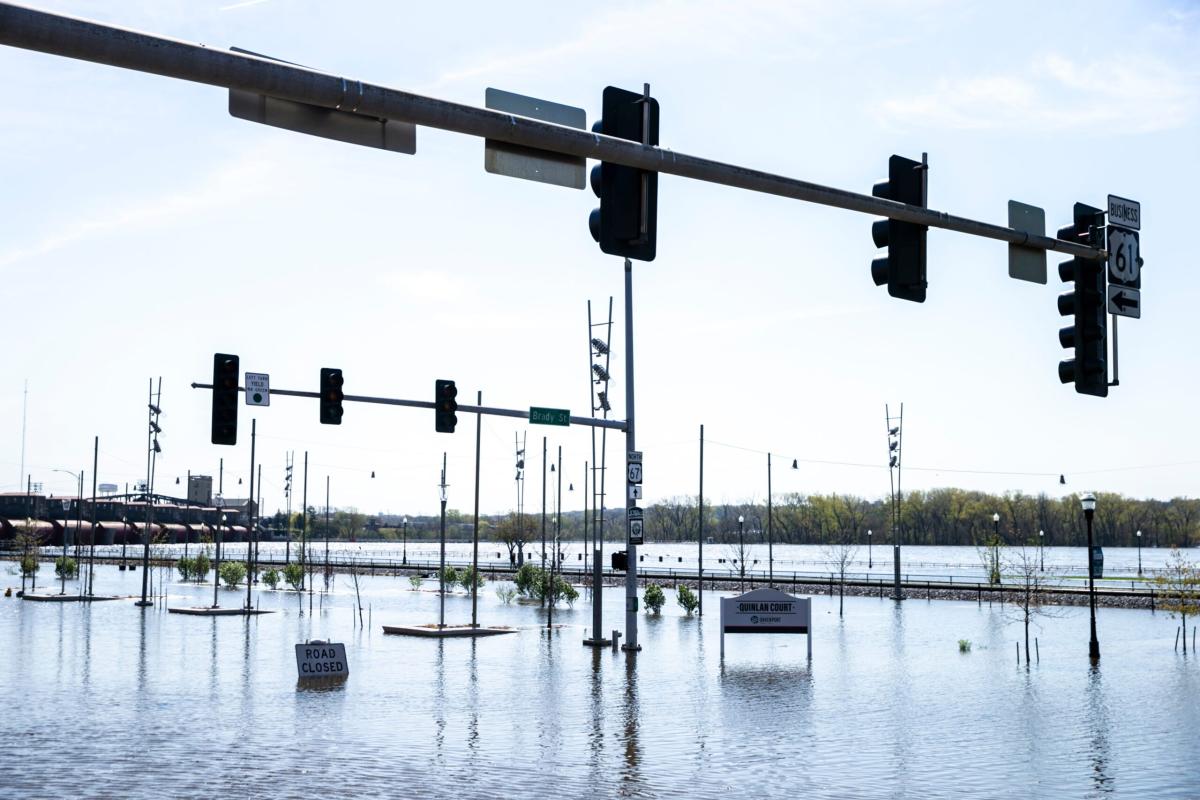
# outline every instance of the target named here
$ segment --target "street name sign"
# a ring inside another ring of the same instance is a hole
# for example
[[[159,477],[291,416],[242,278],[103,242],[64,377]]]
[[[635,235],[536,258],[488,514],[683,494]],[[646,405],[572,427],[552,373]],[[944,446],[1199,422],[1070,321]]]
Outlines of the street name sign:
[[[490,139],[485,139],[485,168],[487,172],[577,189],[585,189],[585,158]],[[485,103],[487,108],[580,129],[586,128],[586,111],[582,109],[488,87],[485,94]]]
[[[564,426],[569,426],[570,422],[570,415],[569,410],[537,407],[531,407],[529,413],[529,422],[532,424],[538,424]]]
[[[265,406],[270,406],[269,383],[269,374],[263,373],[255,373],[245,372],[245,401],[246,405]]]
[[[636,506],[627,509],[628,538],[628,544],[635,545],[640,545],[644,543],[644,510]]]
[[[811,616],[811,599],[796,597],[775,589],[765,588],[748,592],[733,598],[721,598],[720,610],[721,642],[720,653],[724,657],[724,638],[726,633],[781,633],[806,634],[808,639],[808,658],[812,657]]]
[[[295,645],[298,678],[302,680],[320,678],[343,678],[348,676],[348,663],[344,644],[313,640],[306,643]]]
[[[1140,230],[1140,202],[1112,195],[1108,195],[1108,220],[1110,225],[1115,225],[1133,230]]]

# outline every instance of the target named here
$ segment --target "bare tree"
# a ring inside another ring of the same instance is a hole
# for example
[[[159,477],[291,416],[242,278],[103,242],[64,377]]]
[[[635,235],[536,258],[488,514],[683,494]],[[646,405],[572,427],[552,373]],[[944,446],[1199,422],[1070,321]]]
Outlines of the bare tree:
[[[1012,596],[1014,601],[1004,607],[1006,614],[1023,622],[1025,645],[1026,663],[1030,663],[1030,627],[1040,617],[1057,616],[1061,610],[1047,601],[1046,590],[1054,573],[1040,570],[1037,545],[1033,543],[1023,543],[1005,548],[1003,558],[1004,567],[1017,587]]]
[[[1173,545],[1167,563],[1155,580],[1156,588],[1163,594],[1160,606],[1170,614],[1173,619],[1177,613],[1181,618],[1183,633],[1184,653],[1187,654],[1187,637],[1186,622],[1187,616],[1200,616],[1200,568],[1188,559],[1178,547]]]
[[[843,531],[840,541],[822,546],[822,552],[824,557],[831,565],[839,581],[839,617],[843,617],[844,601],[844,591],[846,574],[856,555],[859,546],[851,541],[849,532]]]

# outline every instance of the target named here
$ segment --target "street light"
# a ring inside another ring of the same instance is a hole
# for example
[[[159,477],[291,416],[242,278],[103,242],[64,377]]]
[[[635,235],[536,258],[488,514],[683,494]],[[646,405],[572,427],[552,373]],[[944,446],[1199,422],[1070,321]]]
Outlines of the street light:
[[[739,560],[740,590],[744,591],[745,564],[744,529],[744,516],[740,514],[738,518],[739,530]]]
[[[1136,532],[1138,552],[1138,575],[1142,576],[1143,572],[1142,567],[1141,548],[1142,534],[1141,530],[1137,530]]]
[[[67,552],[67,523],[65,508],[62,533],[62,558],[60,571],[61,585],[61,593],[65,596],[65,591]],[[82,512],[83,472],[82,469],[78,474],[64,469],[52,468],[51,471],[60,472],[78,478],[77,512],[80,516]],[[74,537],[77,557],[79,557],[78,542],[80,530],[80,525],[77,521]]]
[[[872,546],[872,530],[868,529],[867,533],[868,539],[869,569],[873,569]]]
[[[1039,545],[1040,567],[1041,571],[1044,571],[1044,530],[1039,530]]]
[[[1093,538],[1093,518],[1096,505],[1096,497],[1091,493],[1087,493],[1081,496],[1081,504],[1087,524],[1088,562],[1088,583],[1090,614],[1090,631],[1089,656],[1094,662],[1100,658],[1100,652],[1096,629],[1096,612],[1094,582]]]
[[[407,543],[407,535],[408,519],[406,515],[402,520],[403,536],[402,565],[407,566],[407,557],[406,553]]]
[[[989,583],[1000,584],[999,550],[1000,539],[998,532],[998,524],[1000,517],[999,512],[994,512],[992,517],[994,525],[994,534],[990,549],[992,555],[989,567]]]

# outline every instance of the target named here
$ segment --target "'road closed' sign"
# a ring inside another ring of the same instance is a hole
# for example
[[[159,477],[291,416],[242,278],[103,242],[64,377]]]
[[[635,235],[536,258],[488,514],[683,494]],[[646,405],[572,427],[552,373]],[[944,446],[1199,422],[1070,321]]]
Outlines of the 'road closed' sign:
[[[348,664],[344,644],[318,641],[295,645],[298,674],[299,679],[316,678],[348,677]]]

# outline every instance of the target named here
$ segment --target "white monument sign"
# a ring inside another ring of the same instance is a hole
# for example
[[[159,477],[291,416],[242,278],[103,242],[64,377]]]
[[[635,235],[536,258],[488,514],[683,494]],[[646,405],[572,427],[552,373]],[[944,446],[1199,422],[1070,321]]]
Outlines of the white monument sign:
[[[725,633],[801,633],[807,635],[808,657],[812,657],[811,618],[811,599],[796,597],[775,589],[765,588],[748,592],[733,598],[722,598],[720,604],[721,644],[721,656],[724,656]]]

